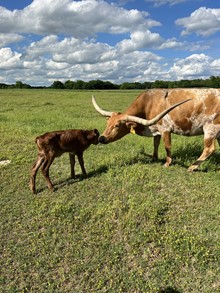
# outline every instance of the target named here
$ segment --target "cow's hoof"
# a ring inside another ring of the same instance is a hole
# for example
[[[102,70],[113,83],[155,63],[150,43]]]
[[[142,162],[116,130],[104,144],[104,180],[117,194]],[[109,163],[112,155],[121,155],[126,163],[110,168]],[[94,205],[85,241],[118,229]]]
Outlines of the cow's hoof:
[[[165,163],[163,166],[163,167],[168,168],[170,165],[171,164]]]
[[[188,172],[192,172],[197,169],[197,166],[192,166],[194,165],[190,166],[187,170]]]

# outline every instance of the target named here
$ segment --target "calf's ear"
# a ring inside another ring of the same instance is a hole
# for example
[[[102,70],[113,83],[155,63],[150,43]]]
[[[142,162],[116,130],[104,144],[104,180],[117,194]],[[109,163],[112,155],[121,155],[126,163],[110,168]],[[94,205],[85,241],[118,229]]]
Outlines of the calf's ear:
[[[95,135],[99,136],[99,131],[96,129],[94,129],[94,131]]]
[[[99,137],[99,133],[97,129],[96,129],[89,131],[87,134],[87,139],[90,140],[94,139],[95,138]]]

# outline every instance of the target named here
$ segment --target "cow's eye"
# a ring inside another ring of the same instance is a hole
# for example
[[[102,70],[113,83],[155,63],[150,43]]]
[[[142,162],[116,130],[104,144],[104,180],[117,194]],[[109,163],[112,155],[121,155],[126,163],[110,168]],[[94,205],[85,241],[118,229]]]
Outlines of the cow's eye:
[[[115,128],[117,128],[121,125],[119,124],[117,124],[116,123]]]

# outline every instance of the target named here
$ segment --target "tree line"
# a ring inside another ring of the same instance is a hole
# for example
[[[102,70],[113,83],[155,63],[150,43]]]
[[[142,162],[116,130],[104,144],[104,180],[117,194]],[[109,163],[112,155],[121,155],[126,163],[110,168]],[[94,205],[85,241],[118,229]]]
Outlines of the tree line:
[[[184,88],[205,87],[220,88],[220,76],[211,76],[210,78],[204,79],[183,80],[175,81],[168,81],[158,80],[151,82],[142,82],[144,83],[136,82],[125,82],[121,84],[115,84],[108,81],[96,80],[92,80],[87,82],[80,80],[74,81],[68,80],[64,83],[60,81],[54,81],[49,87],[43,86],[32,86],[18,81],[14,84],[9,85],[4,83],[0,83],[0,89],[13,88],[25,89],[36,88],[44,88],[78,90],[114,90],[118,89],[125,90],[139,89],[141,90],[155,88]]]

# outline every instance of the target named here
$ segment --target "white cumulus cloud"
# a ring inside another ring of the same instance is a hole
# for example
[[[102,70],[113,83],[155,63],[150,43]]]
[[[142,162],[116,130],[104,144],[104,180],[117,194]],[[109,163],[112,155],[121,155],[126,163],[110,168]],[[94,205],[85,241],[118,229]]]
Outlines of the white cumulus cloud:
[[[184,78],[205,77],[219,74],[220,60],[210,56],[213,51],[217,52],[213,45],[216,41],[210,38],[204,40],[200,37],[192,41],[188,35],[195,32],[198,36],[208,36],[218,32],[220,27],[219,20],[220,9],[214,9],[201,7],[193,12],[190,16],[177,19],[176,24],[183,27],[182,35],[185,35],[184,39],[170,30],[169,33],[163,35],[165,23],[164,19],[159,16],[153,20],[147,10],[130,9],[117,5],[132,1],[123,0],[115,1],[93,0],[74,1],[70,0],[33,0],[30,5],[21,10],[9,10],[0,6],[0,82],[14,83],[18,80],[34,85],[50,85],[55,80],[65,81],[81,79],[87,81],[94,79],[108,80],[117,83],[138,81],[143,82],[158,79],[172,80]],[[190,0],[146,0],[146,2],[152,2],[151,9],[158,10],[155,6],[179,4]]]
[[[177,60],[171,68],[170,67],[169,74],[172,76],[176,77],[176,79],[195,78],[200,77],[204,77],[210,74],[211,70],[210,64],[212,60],[210,57],[204,54],[194,54],[189,56],[184,59]]]
[[[23,65],[20,59],[21,56],[22,55],[16,52],[14,52],[9,48],[3,48],[1,49],[0,50],[0,69],[15,69],[23,67]]]
[[[156,7],[160,7],[159,6],[168,4],[170,5],[174,5],[188,1],[190,0],[145,0],[145,2],[150,2],[154,3],[155,8]]]
[[[104,1],[91,0],[81,1],[61,0],[34,0],[30,5],[21,10],[10,11],[0,6],[0,32],[21,33],[32,33],[40,35],[49,34],[59,34],[63,33],[71,35],[78,38],[83,38],[94,35],[101,32],[106,32],[115,34],[124,33],[135,30],[138,26],[143,25],[148,28],[159,25],[159,22],[147,18],[148,14],[135,9],[129,10],[117,6]]]
[[[22,41],[25,38],[22,35],[13,33],[9,34],[4,33],[0,33],[0,48],[3,47],[7,46],[7,45]]]
[[[120,42],[117,44],[117,48],[122,52],[131,52],[139,49],[156,47],[157,45],[161,44],[162,40],[162,39],[158,33],[152,33],[148,30],[144,30],[146,31],[136,31],[132,33],[131,32],[130,39],[125,39]]]
[[[187,35],[192,33],[196,33],[197,35],[208,36],[213,34],[220,30],[220,9],[213,9],[204,7],[200,7],[200,8],[196,10],[188,17],[181,18],[176,20],[176,24],[184,27],[185,28],[182,32],[182,35]]]

